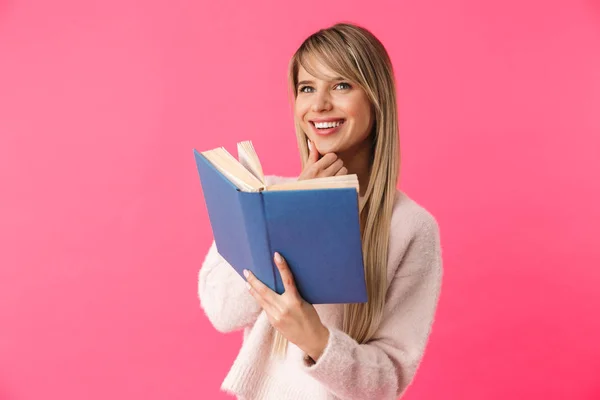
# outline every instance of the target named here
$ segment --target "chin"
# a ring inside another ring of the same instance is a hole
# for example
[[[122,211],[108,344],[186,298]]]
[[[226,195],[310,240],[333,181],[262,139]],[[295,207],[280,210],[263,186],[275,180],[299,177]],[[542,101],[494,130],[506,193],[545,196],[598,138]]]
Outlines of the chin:
[[[328,153],[336,153],[340,151],[341,147],[341,146],[334,144],[325,143],[322,140],[317,142],[316,141],[314,142],[318,151],[321,155],[324,155]]]
[[[353,146],[349,143],[332,138],[330,138],[334,140],[321,139],[315,142],[318,150],[320,154],[333,153],[339,153],[347,151],[351,147]]]

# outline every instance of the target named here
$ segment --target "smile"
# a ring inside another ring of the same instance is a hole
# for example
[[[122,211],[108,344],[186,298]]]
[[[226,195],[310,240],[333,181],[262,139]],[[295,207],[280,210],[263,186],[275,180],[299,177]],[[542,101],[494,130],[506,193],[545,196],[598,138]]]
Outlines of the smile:
[[[321,122],[315,122],[311,121],[311,122],[315,128],[320,129],[328,129],[335,128],[341,125],[346,121],[342,119],[342,120],[333,121]]]
[[[313,128],[315,133],[320,136],[327,136],[332,135],[338,132],[346,121],[343,119],[338,120],[322,121],[310,121],[310,124]]]

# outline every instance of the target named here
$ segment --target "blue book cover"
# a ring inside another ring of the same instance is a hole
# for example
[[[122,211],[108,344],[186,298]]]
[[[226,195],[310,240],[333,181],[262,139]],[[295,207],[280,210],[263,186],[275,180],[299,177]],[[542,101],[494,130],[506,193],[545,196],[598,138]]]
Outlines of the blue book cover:
[[[284,289],[273,255],[277,251],[285,258],[292,272],[297,287],[302,298],[312,304],[365,303],[367,299],[358,209],[358,194],[355,188],[308,189],[248,192],[240,190],[205,157],[195,149],[194,154],[207,210],[217,249],[222,256],[243,279],[243,269],[251,270],[265,285],[281,295]]]

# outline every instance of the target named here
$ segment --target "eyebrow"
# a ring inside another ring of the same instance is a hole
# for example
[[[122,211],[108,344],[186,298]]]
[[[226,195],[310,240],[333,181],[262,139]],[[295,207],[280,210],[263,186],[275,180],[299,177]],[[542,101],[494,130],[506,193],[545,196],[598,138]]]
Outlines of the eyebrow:
[[[314,84],[314,81],[310,80],[304,80],[297,83],[296,87],[307,84]],[[340,81],[347,80],[346,78],[340,77],[339,76],[332,79],[331,80],[332,82],[336,81]]]

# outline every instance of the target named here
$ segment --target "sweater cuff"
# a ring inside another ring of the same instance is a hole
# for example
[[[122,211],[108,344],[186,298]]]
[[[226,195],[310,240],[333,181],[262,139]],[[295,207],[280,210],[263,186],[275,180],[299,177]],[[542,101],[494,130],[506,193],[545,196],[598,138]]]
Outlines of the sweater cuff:
[[[303,368],[306,372],[315,377],[319,375],[328,375],[332,369],[336,369],[337,356],[346,349],[351,349],[353,344],[345,343],[350,339],[356,346],[356,342],[350,337],[346,335],[338,329],[327,327],[329,331],[329,338],[326,346],[322,354],[316,362],[309,356],[305,354]]]

